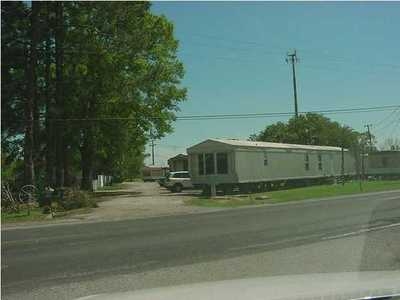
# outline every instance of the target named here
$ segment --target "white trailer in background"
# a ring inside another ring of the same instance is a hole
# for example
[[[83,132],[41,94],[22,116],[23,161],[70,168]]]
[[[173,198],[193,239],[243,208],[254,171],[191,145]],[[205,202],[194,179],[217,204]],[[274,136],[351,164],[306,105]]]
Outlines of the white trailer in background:
[[[209,189],[214,185],[228,193],[234,189],[239,189],[243,191],[260,191],[272,189],[278,186],[303,185],[326,182],[340,176],[355,176],[355,160],[348,150],[338,147],[274,143],[266,142],[243,141],[231,139],[208,139],[187,149],[189,157],[189,170],[193,183],[197,186],[202,186],[205,190]]]
[[[381,151],[371,152],[366,155],[366,160],[365,173],[370,177],[381,178],[385,178],[389,179],[391,178],[395,179],[400,178],[400,150],[390,150],[386,151]]]

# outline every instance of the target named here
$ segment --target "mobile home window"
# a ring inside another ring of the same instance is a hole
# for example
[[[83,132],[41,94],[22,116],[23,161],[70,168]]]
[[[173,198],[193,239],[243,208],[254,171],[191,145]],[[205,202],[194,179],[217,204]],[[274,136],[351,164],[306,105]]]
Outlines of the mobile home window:
[[[205,156],[205,174],[215,174],[214,156],[213,153],[206,153]]]
[[[322,170],[322,155],[320,154],[318,154],[318,169],[321,170]]]
[[[387,157],[383,157],[382,160],[382,167],[387,167],[388,165],[388,161]]]
[[[266,152],[264,152],[264,166],[267,166],[268,164],[268,157]]]
[[[309,155],[307,152],[305,155],[305,170],[309,170],[310,166],[309,165]]]
[[[199,154],[198,157],[198,165],[199,175],[204,175],[204,158],[203,154]]]
[[[220,174],[227,174],[228,172],[228,160],[227,153],[218,153],[216,154],[217,166],[217,173]]]

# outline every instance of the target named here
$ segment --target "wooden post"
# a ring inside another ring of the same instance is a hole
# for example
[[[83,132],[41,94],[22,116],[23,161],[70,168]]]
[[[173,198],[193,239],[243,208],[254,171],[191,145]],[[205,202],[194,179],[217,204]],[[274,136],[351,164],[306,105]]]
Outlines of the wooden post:
[[[216,185],[217,184],[213,183],[210,185],[211,189],[211,197],[216,197]]]

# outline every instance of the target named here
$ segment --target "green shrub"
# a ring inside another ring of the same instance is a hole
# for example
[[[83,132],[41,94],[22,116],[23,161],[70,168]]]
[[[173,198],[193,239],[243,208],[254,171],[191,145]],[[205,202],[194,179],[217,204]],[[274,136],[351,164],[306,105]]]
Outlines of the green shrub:
[[[59,200],[58,202],[61,207],[66,210],[70,210],[75,209],[86,207],[97,207],[97,203],[95,199],[93,197],[92,198],[90,193],[83,191],[72,189],[67,189],[63,190],[63,195]]]
[[[44,206],[42,210],[42,213],[45,214],[50,214],[51,212],[51,207],[49,206]]]

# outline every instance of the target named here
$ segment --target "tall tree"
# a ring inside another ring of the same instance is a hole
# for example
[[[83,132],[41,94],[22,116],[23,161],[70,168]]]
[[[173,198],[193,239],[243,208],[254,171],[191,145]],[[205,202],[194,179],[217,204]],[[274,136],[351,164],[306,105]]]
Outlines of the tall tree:
[[[7,153],[12,157],[17,157],[21,156],[24,143],[23,139],[25,130],[25,105],[27,96],[26,87],[27,83],[26,72],[27,68],[26,65],[28,61],[27,54],[29,39],[29,29],[30,25],[29,12],[26,6],[20,2],[3,2],[1,6],[1,59],[1,81],[2,85],[1,94],[1,114],[2,112],[1,124],[2,152]]]
[[[30,25],[29,12],[26,6],[21,2],[1,2],[1,65],[1,82],[2,86],[1,91],[1,141],[2,165],[1,170],[2,176],[2,180],[23,183],[24,181],[24,172],[23,155],[25,127],[25,106],[27,94],[26,89],[27,80],[26,76],[27,52],[29,40],[29,29]]]
[[[31,13],[30,38],[29,56],[27,66],[27,95],[25,107],[25,131],[24,144],[25,184],[33,184],[35,179],[35,170],[34,166],[35,150],[35,145],[38,141],[34,139],[38,136],[34,131],[39,129],[35,126],[37,118],[37,97],[37,76],[36,72],[37,62],[37,50],[39,39],[39,3],[34,1],[32,5]]]
[[[173,39],[173,27],[165,18],[151,15],[148,3],[125,3],[99,3],[94,11],[92,4],[82,3],[78,6],[70,6],[71,11],[79,8],[80,13],[89,17],[74,19],[70,22],[76,26],[68,31],[67,36],[76,43],[79,38],[79,48],[72,46],[70,51],[76,51],[81,59],[70,64],[74,75],[73,79],[75,88],[73,98],[78,99],[82,110],[81,118],[88,119],[106,117],[121,117],[130,118],[127,125],[123,126],[116,120],[111,121],[83,122],[81,130],[82,187],[90,187],[92,177],[97,171],[104,170],[105,165],[115,165],[129,148],[143,148],[146,133],[152,128],[161,136],[171,130],[170,122],[175,118],[172,111],[177,109],[176,103],[185,99],[186,90],[178,87],[180,79],[183,75],[183,65],[176,59],[177,41]],[[129,131],[136,139],[127,139]]]
[[[55,5],[56,28],[55,29],[55,53],[56,75],[56,88],[55,92],[56,110],[56,119],[62,119],[64,115],[63,75],[64,43],[64,16],[63,9],[64,3],[61,1],[57,1]],[[64,140],[64,123],[60,121],[55,121],[57,131],[56,138],[56,187],[64,186],[64,157],[65,153]]]
[[[56,148],[55,124],[52,120],[55,116],[54,112],[55,106],[54,108],[53,84],[51,69],[53,64],[53,48],[54,32],[53,27],[54,18],[52,17],[54,14],[54,3],[50,2],[46,2],[46,14],[45,18],[46,28],[45,48],[44,71],[45,90],[44,94],[45,100],[45,116],[46,120],[45,124],[46,154],[45,158],[46,164],[45,176],[46,185],[55,186],[56,182],[56,171],[55,166],[56,156],[55,158]]]
[[[33,13],[37,3],[31,6],[23,2],[2,5],[2,28],[3,80],[2,99],[6,95],[7,99],[2,101],[2,132],[2,139],[10,157],[22,152],[21,137],[28,137],[23,141],[28,151],[32,143],[31,133],[33,126],[25,127],[23,122],[17,122],[18,117],[4,123],[5,116],[16,116],[23,111],[27,114],[26,120],[38,120],[37,116],[44,112],[45,120],[44,127],[33,131],[38,133],[35,137],[36,155],[45,160],[45,164],[36,164],[40,174],[45,174],[45,183],[64,187],[73,183],[69,179],[82,177],[81,188],[90,189],[92,181],[99,172],[124,178],[138,173],[143,163],[144,147],[150,131],[158,138],[171,132],[178,104],[186,98],[186,90],[179,85],[184,73],[182,64],[177,57],[178,42],[174,37],[174,27],[165,17],[152,15],[149,2],[77,2],[40,3],[41,8],[38,13]],[[21,51],[31,44],[38,45],[35,73],[31,73],[31,56]],[[27,16],[37,14],[41,23],[39,37],[34,37],[34,23]],[[28,81],[28,75],[38,77]],[[33,82],[37,82],[36,91],[33,90]],[[22,40],[21,46],[14,40]],[[31,97],[34,91],[37,97]],[[44,148],[46,155],[41,155]]]

